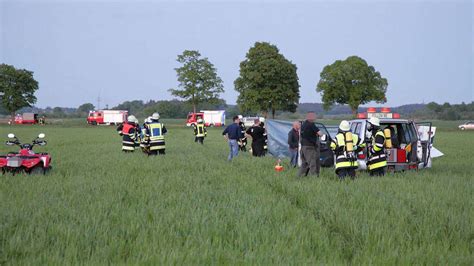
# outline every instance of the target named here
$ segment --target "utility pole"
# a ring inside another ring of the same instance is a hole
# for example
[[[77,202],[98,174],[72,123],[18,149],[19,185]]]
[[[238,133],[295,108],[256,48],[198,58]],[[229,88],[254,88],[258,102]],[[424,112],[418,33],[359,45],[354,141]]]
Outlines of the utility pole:
[[[100,110],[100,106],[101,100],[100,92],[99,90],[98,99],[97,97],[97,101],[98,105],[97,103],[97,109]]]

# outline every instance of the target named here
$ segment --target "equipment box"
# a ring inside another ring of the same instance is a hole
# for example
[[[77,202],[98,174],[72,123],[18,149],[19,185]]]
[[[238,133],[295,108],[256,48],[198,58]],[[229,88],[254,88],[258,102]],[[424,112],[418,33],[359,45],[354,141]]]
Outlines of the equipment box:
[[[406,151],[403,149],[388,149],[388,153],[387,162],[394,163],[406,163]]]

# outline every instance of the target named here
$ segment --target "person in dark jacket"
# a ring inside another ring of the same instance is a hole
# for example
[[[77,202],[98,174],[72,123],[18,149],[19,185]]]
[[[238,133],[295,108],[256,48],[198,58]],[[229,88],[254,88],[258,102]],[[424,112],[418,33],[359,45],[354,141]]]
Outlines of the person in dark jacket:
[[[300,129],[301,125],[299,121],[295,121],[291,130],[289,131],[288,136],[288,141],[289,149],[291,156],[291,160],[290,162],[291,166],[296,167],[298,163],[298,151],[299,147]]]
[[[238,116],[234,116],[233,119],[233,123],[227,127],[226,128],[222,133],[227,141],[229,145],[230,151],[228,158],[228,161],[230,161],[235,157],[238,155],[239,150],[239,146],[238,142],[243,136],[241,129],[240,125],[239,127],[240,120]]]
[[[254,120],[254,125],[251,127],[246,131],[246,135],[251,137],[252,139],[252,155],[257,157],[261,157],[265,155],[264,149],[265,143],[265,129],[261,127],[259,118]]]
[[[319,176],[320,170],[320,149],[319,138],[322,134],[317,126],[315,125],[316,115],[314,112],[307,112],[306,119],[301,126],[301,152],[300,154],[302,163],[299,172],[299,176],[315,175]]]

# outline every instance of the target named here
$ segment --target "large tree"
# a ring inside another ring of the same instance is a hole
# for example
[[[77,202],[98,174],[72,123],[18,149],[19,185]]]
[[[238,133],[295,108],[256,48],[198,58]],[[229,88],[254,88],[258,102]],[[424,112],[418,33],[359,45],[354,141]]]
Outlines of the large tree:
[[[246,56],[245,60],[240,63],[240,76],[234,81],[235,90],[239,92],[237,102],[242,111],[262,112],[266,117],[270,110],[273,119],[277,110],[295,112],[300,98],[299,91],[299,85],[296,65],[284,57],[276,46],[265,42],[256,42],[254,46],[250,48]]]
[[[15,112],[20,109],[26,107],[31,107],[37,100],[34,94],[37,89],[38,91],[38,82],[33,77],[33,72],[23,69],[17,69],[10,65],[4,64],[0,64],[0,103],[4,109],[6,109],[11,115],[13,121],[15,116]]]
[[[182,66],[174,69],[176,71],[180,89],[171,89],[169,90],[173,95],[186,100],[192,104],[194,113],[196,110],[196,106],[203,101],[212,102],[218,100],[219,94],[224,92],[222,79],[217,75],[217,71],[213,64],[206,58],[202,58],[200,53],[198,51],[190,50],[185,50],[182,54],[178,56],[177,60]]]
[[[81,105],[77,108],[77,112],[79,115],[88,114],[90,110],[91,111],[95,109],[95,106],[91,103],[85,103]]]
[[[383,78],[379,72],[372,66],[368,65],[364,59],[356,56],[351,56],[344,60],[336,60],[333,64],[325,66],[320,75],[320,81],[318,82],[316,91],[322,94],[323,105],[326,110],[330,109],[332,105],[336,103],[341,104],[348,104],[355,115],[359,106],[372,101],[379,103],[386,103],[386,92],[388,84],[387,79]]]

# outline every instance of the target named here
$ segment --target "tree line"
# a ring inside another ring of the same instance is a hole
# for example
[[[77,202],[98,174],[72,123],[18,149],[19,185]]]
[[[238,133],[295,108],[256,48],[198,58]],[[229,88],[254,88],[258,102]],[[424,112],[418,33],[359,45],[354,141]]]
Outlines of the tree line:
[[[257,113],[266,117],[270,114],[273,118],[278,112],[296,112],[300,97],[300,88],[296,65],[282,54],[276,45],[265,42],[257,42],[249,49],[240,65],[239,75],[234,82],[234,89],[239,93],[237,101],[239,112],[246,113]],[[384,77],[363,59],[357,56],[351,56],[343,60],[338,60],[323,68],[315,88],[321,95],[325,110],[329,110],[333,105],[348,104],[355,115],[360,105],[373,101],[380,103],[385,103],[388,83]],[[170,93],[189,104],[192,110],[205,109],[203,104],[219,104],[220,96],[224,91],[222,79],[217,75],[217,70],[207,57],[203,57],[198,50],[186,50],[176,58],[181,67],[175,68],[178,84],[176,88],[169,89]],[[34,93],[38,88],[38,83],[33,77],[33,72],[1,63],[0,68],[0,101],[2,108],[13,116],[15,112],[25,107],[31,107],[36,101]],[[171,101],[164,101],[145,103],[133,101],[129,103],[131,108],[138,104],[143,104],[143,108],[176,114],[182,112],[180,103]],[[55,107],[52,114],[59,117],[63,110]],[[161,108],[168,111],[162,111],[157,108]]]

